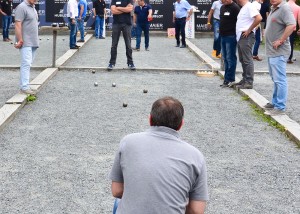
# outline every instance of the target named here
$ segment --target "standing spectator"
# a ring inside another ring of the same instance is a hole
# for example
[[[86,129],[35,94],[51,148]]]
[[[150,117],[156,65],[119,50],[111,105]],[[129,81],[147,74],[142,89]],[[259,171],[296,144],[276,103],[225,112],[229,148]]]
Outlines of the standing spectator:
[[[146,4],[144,0],[137,0],[138,4],[139,5],[134,8],[134,12],[133,25],[136,26],[136,48],[134,48],[138,51],[140,50],[140,46],[141,40],[142,31],[144,32],[145,42],[145,50],[148,51],[149,51],[149,29],[150,27],[149,20],[152,20],[152,9],[151,5],[147,4]]]
[[[136,69],[133,63],[132,55],[131,42],[131,25],[132,27],[131,15],[130,15],[133,9],[133,7],[132,0],[112,0],[111,3],[111,11],[113,15],[112,36],[111,56],[107,70],[110,70],[109,71],[113,69],[116,63],[117,53],[117,48],[121,32],[122,32],[126,48],[127,66],[128,64],[129,69],[134,70]]]
[[[288,89],[286,73],[286,65],[287,59],[290,53],[291,49],[288,38],[291,34],[296,26],[296,22],[290,7],[284,0],[271,0],[272,7],[267,22],[266,32],[265,36],[266,40],[266,53],[268,57],[268,62],[269,72],[273,82],[274,82],[274,86],[272,99],[272,103],[268,103],[263,107],[267,110],[264,114],[273,116],[277,115],[284,114],[286,108],[287,94]]]
[[[78,19],[77,17],[78,23],[78,28],[80,32],[81,38],[76,42],[85,42],[84,37],[85,36],[84,21],[86,16],[87,10],[87,1],[85,0],[79,0],[78,7]]]
[[[36,92],[29,87],[30,73],[30,68],[35,56],[36,51],[39,46],[38,31],[38,16],[37,12],[35,8],[35,0],[25,0],[17,6],[15,13],[15,31],[16,41],[15,48],[20,49],[21,56],[20,77],[20,91],[25,94],[34,95]]]
[[[288,3],[288,4],[291,8],[295,18],[296,22],[298,22],[298,26],[300,26],[300,7],[294,2],[297,0],[289,0]],[[287,63],[292,64],[293,62],[293,55],[294,45],[294,41],[297,35],[296,27],[296,25],[292,34],[291,34],[289,38],[290,40],[291,52],[288,60]],[[300,33],[300,30],[297,31]]]
[[[223,0],[223,5],[220,10],[220,35],[221,39],[222,53],[224,61],[225,72],[224,81],[221,87],[231,87],[235,80],[235,75],[237,62],[236,49],[237,44],[236,35],[236,27],[237,17],[239,13],[240,9],[238,5],[232,0]]]
[[[9,42],[12,40],[9,37],[9,29],[12,22],[12,11],[13,5],[12,0],[1,0],[0,3],[0,12],[2,15],[2,19],[3,37],[3,41],[5,42]]]
[[[261,24],[258,24],[255,29],[255,41],[253,49],[253,59],[258,61],[262,61],[262,59],[258,56],[258,52],[261,41]],[[254,4],[255,8],[260,12],[261,8],[261,0],[255,0],[251,3]]]
[[[67,9],[67,16],[69,21],[70,35],[70,45],[69,43],[70,49],[77,49],[80,47],[76,45],[77,25],[76,16],[77,18],[78,12],[78,0],[68,0]]]
[[[204,214],[208,194],[206,164],[204,158],[200,151],[186,142],[181,140],[178,132],[183,124],[184,109],[182,105],[178,100],[171,97],[165,97],[157,100],[153,103],[150,115],[150,129],[144,132],[127,135],[121,140],[118,152],[116,154],[113,166],[110,174],[112,193],[115,198],[122,198],[115,213],[147,214],[160,213],[173,214],[171,213],[184,214],[192,213]]]
[[[253,89],[254,73],[254,67],[252,54],[252,50],[255,39],[254,35],[255,31],[255,27],[259,24],[262,18],[260,14],[253,4],[246,0],[238,0],[239,5],[242,7],[239,13],[237,18],[236,29],[237,44],[238,48],[239,60],[241,62],[243,71],[242,75],[243,79],[239,83],[235,84],[237,88],[242,89]]]
[[[262,17],[261,25],[261,29],[262,41],[264,37],[264,33],[266,26],[267,18],[269,14],[270,10],[270,5],[269,0],[262,0],[261,9],[260,8],[260,13]]]
[[[175,29],[176,47],[185,48],[186,48],[185,33],[185,29],[186,21],[188,21],[193,12],[192,9],[191,5],[185,0],[176,0],[176,2],[174,4],[173,21],[175,24]],[[182,44],[180,47],[180,33],[181,35],[181,40]]]
[[[131,35],[131,39],[136,39],[136,25],[135,27],[132,23]],[[138,6],[137,0],[133,0],[133,8],[134,8],[137,6]],[[134,10],[135,9],[133,9],[132,13],[131,11],[132,22],[133,22]]]
[[[221,0],[217,0],[213,2],[213,3],[209,13],[208,16],[207,24],[210,29],[211,27],[211,17],[213,16],[212,22],[213,26],[214,38],[213,48],[212,55],[214,57],[221,58],[221,54],[220,56],[221,50],[221,41],[219,32],[220,24],[220,9],[222,5],[222,4]]]
[[[105,39],[104,35],[103,34],[104,23],[106,15],[106,5],[105,0],[95,0],[93,3],[93,12],[94,16],[93,17],[95,20],[95,35],[96,39]]]

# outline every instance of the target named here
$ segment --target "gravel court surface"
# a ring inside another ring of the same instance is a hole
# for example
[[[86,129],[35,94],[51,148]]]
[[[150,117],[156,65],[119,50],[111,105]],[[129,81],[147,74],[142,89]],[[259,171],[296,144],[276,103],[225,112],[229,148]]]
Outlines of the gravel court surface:
[[[20,73],[18,68],[18,70],[14,69],[8,69],[0,68],[0,86],[1,84],[0,91],[0,109],[5,103],[5,102],[19,92],[19,85]],[[32,70],[31,73],[31,80],[35,78],[40,72],[35,70]]]
[[[213,48],[213,38],[211,37],[202,37],[204,38],[188,39],[209,56],[212,57],[211,55]],[[258,61],[254,60],[254,66],[255,70],[260,71],[268,71],[268,66],[267,57],[265,51],[265,44],[261,44],[258,52],[259,57],[263,59],[262,61]],[[287,72],[293,72],[300,73],[299,65],[300,63],[300,51],[295,51],[294,49],[294,56],[293,56],[297,61],[296,61],[292,64],[287,64]],[[237,66],[237,71],[238,71],[242,72],[242,68],[241,64],[238,59]],[[220,59],[215,59],[216,62],[220,63]],[[238,53],[237,52],[237,57],[238,57]]]
[[[35,66],[39,66],[48,67],[52,65],[53,35],[41,35],[38,37],[42,40],[39,41],[39,48],[37,49],[36,56],[32,65]],[[13,45],[9,42],[0,42],[0,50],[6,50],[4,51],[0,51],[0,65],[4,65],[19,66],[21,61],[21,57],[19,51],[20,50],[15,49]],[[69,51],[69,37],[66,35],[59,35],[57,36],[56,59],[57,59],[63,55],[68,49]]]
[[[133,60],[135,65],[138,69],[145,68],[163,68],[186,69],[205,69],[209,68],[205,65],[200,64],[200,60],[193,54],[192,54],[188,48],[176,48],[175,46],[176,40],[171,38],[152,36],[150,34],[150,45],[149,47],[150,51],[145,51],[144,44],[144,36],[142,38],[140,51],[133,51]],[[97,39],[93,38],[90,40],[68,61],[63,65],[70,66],[80,66],[84,65],[90,67],[107,67],[110,59],[111,37],[106,37],[106,39]],[[123,37],[121,35],[119,40],[116,68],[127,68],[127,64],[126,51]],[[131,40],[132,47],[136,46],[136,40]]]
[[[39,94],[38,100],[25,106],[21,112],[0,134],[0,204],[3,213],[111,213],[113,201],[110,191],[110,182],[107,177],[117,150],[120,138],[129,133],[142,131],[148,127],[148,115],[152,104],[158,97],[169,95],[176,97],[183,102],[185,109],[185,124],[181,132],[182,138],[199,148],[206,157],[208,169],[210,200],[206,213],[300,213],[300,197],[299,186],[300,182],[299,165],[300,158],[299,149],[282,134],[254,116],[248,102],[242,101],[240,96],[233,90],[224,90],[219,87],[220,77],[200,78],[190,73],[162,72],[99,72],[95,73],[74,71],[60,71]],[[127,109],[121,106],[125,100],[128,104]],[[114,88],[110,85],[114,82],[118,85]],[[148,89],[148,93],[144,94],[142,89]],[[100,86],[93,86],[96,80]]]

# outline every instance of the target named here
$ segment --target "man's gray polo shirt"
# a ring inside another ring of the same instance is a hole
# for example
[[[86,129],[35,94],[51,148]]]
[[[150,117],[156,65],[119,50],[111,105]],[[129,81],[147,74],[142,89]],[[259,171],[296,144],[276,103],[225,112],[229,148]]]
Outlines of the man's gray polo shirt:
[[[288,37],[286,41],[276,49],[273,48],[273,42],[281,38],[285,29],[288,25],[292,25],[296,24],[296,22],[291,9],[289,5],[283,0],[277,7],[278,8],[271,8],[271,10],[267,20],[265,35],[266,41],[266,55],[269,57],[286,56],[287,58],[290,54],[291,49]]]
[[[22,22],[22,30],[23,46],[26,47],[38,47],[39,45],[38,32],[38,15],[34,5],[30,5],[27,0],[24,0],[22,3],[17,6],[15,13],[15,21],[18,21]]]
[[[208,201],[207,177],[205,160],[201,152],[191,145],[181,140],[177,131],[166,127],[152,127],[145,132],[132,134],[128,135],[122,139],[110,175],[112,181],[124,183],[124,191],[123,196],[117,211],[118,214],[126,214],[130,213],[147,214],[163,213],[172,214],[184,214],[186,206],[189,200],[199,200]]]

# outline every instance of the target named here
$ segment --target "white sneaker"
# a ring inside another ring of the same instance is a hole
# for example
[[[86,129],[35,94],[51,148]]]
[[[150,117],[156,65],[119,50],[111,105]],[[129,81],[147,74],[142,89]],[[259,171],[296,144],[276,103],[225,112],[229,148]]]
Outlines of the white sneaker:
[[[27,89],[25,90],[21,89],[20,91],[22,94],[31,95],[35,95],[36,93],[36,91],[31,89]]]
[[[280,115],[284,115],[285,113],[285,111],[283,110],[277,109],[273,108],[275,109],[268,110],[264,112],[265,115],[274,116]]]

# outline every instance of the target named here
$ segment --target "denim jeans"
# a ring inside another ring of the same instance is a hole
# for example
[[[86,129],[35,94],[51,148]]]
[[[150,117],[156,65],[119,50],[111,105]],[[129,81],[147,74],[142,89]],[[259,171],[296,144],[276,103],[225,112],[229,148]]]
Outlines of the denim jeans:
[[[213,19],[213,26],[214,36],[213,49],[216,50],[216,55],[218,56],[220,54],[221,50],[221,41],[220,37],[219,32],[220,21],[216,19]]]
[[[254,34],[252,33],[248,35],[248,37],[241,37],[237,44],[238,48],[239,60],[241,63],[243,71],[244,72],[242,74],[244,82],[252,85],[254,80],[254,67],[252,51],[254,42],[255,42]]]
[[[298,32],[294,31],[293,32],[290,36],[289,38],[290,42],[291,49],[291,53],[289,57],[289,58],[291,61],[293,57],[294,43],[295,39],[297,35],[297,33]]]
[[[8,39],[9,37],[9,28],[12,22],[12,16],[2,16],[2,20],[3,34],[3,39]]]
[[[221,43],[222,49],[221,47],[222,52],[222,56],[224,60],[225,73],[224,80],[225,81],[230,82],[234,82],[235,80],[235,75],[237,62],[236,49],[237,42],[236,40],[236,36],[234,35],[230,36],[221,36]]]
[[[131,38],[135,38],[136,36],[136,32],[137,28],[134,26],[132,26],[131,33]]]
[[[74,48],[76,45],[76,41],[77,29],[76,18],[75,20],[75,24],[72,24],[70,17],[69,19],[70,35],[70,48]]]
[[[272,103],[276,109],[285,110],[286,106],[287,97],[288,91],[288,87],[286,73],[286,64],[287,58],[284,56],[278,56],[276,57],[269,57],[268,60],[269,73],[273,82],[274,82],[274,88],[273,92]]]
[[[104,17],[96,16],[95,25],[95,36],[96,38],[103,37],[103,31]]]
[[[128,64],[133,64],[132,54],[131,43],[131,25],[125,24],[113,24],[112,29],[112,38],[111,55],[110,62],[108,63],[115,65],[116,63],[117,53],[117,49],[120,36],[121,32],[122,32],[126,48],[127,65]]]
[[[30,88],[29,86],[30,72],[30,68],[35,57],[35,55],[37,48],[35,47],[24,47],[20,48],[21,57],[20,76],[20,89],[22,90],[26,90]]]
[[[78,24],[78,28],[80,32],[81,38],[81,40],[84,40],[84,21],[85,17],[82,17],[81,20],[77,20]]]
[[[186,18],[177,19],[176,17],[175,22],[175,36],[177,44],[178,46],[180,43],[180,35],[181,33],[181,37],[182,45],[186,45],[185,36],[185,32]]]
[[[256,30],[255,35],[255,43],[253,49],[253,56],[258,56],[258,51],[261,41],[261,31],[259,26]]]
[[[121,199],[116,198],[114,202],[113,210],[113,214],[116,214],[117,209],[120,201]]]
[[[144,23],[146,24],[137,24],[136,31],[137,35],[136,33],[136,48],[140,48],[141,39],[142,31],[144,31],[145,43],[145,48],[148,48],[149,46],[149,27],[150,27],[149,23]]]

